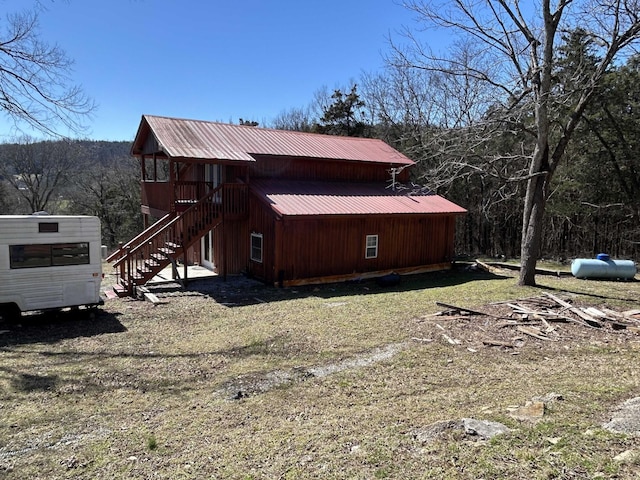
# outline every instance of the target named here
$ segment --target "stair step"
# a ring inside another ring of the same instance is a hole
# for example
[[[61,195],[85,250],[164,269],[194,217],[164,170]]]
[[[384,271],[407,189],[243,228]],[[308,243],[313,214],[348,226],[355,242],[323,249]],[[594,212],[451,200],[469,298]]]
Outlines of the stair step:
[[[124,297],[128,295],[128,291],[126,287],[120,284],[116,284],[112,286],[113,290],[118,297]]]
[[[119,295],[117,294],[113,288],[108,289],[110,288],[104,290],[104,296],[109,300],[113,299],[118,298]]]

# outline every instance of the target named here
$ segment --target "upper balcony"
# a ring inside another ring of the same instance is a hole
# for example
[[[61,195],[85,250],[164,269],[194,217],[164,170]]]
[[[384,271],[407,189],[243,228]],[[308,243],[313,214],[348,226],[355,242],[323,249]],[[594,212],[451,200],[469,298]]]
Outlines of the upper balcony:
[[[168,182],[161,182],[141,181],[141,188],[142,195],[141,202],[143,207],[147,207],[156,216],[161,216],[172,211],[180,213],[214,190],[213,184],[209,182],[191,181],[178,181],[172,184]],[[216,188],[217,192],[213,196],[213,201],[221,205],[223,214],[227,219],[244,217],[248,212],[248,185],[244,183],[224,183]]]

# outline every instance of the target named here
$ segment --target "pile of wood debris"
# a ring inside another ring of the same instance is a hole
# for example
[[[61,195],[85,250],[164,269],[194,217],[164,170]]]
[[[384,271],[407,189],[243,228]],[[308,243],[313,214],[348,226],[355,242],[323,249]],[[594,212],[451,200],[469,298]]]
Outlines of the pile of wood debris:
[[[484,317],[490,320],[491,328],[480,328],[485,331],[481,342],[486,346],[519,347],[523,336],[545,341],[557,341],[563,337],[558,327],[561,323],[584,327],[595,333],[616,332],[640,335],[640,309],[619,312],[606,308],[582,307],[576,306],[557,296],[546,292],[541,296],[528,298],[515,301],[501,302],[491,305],[490,312],[471,309],[438,302],[437,305],[446,309],[435,314],[435,316],[445,316],[458,319]],[[441,333],[443,338],[449,343],[460,345],[461,341],[446,333]],[[488,330],[495,332],[502,330],[511,330],[511,334],[493,335],[489,339]],[[447,330],[440,325],[436,324],[443,332]],[[514,338],[512,328],[518,333]]]

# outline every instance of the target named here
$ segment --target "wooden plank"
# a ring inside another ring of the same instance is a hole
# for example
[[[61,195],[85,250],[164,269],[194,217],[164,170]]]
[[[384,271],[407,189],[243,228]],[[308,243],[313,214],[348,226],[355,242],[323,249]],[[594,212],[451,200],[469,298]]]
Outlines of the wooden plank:
[[[486,271],[490,273],[499,273],[501,269],[493,267],[483,262],[476,259],[476,264],[481,268]]]
[[[631,316],[625,314],[625,312],[618,312],[608,309],[602,309],[604,313],[611,317],[634,323],[640,322],[640,318],[638,318]]]
[[[465,307],[461,307],[441,302],[435,301],[436,305],[442,307],[447,308],[453,310],[457,310],[461,312],[467,312],[471,314],[483,316],[488,316],[496,318],[502,318],[497,316],[487,313],[471,309]]]
[[[150,302],[155,305],[156,304],[160,303],[160,299],[154,294],[150,292],[144,292],[143,294],[145,300]]]
[[[584,312],[593,317],[595,317],[606,318],[607,316],[604,312],[599,310],[594,307],[589,307],[581,310],[585,311]]]
[[[491,346],[500,346],[512,348],[516,347],[515,343],[498,340],[490,339],[485,339],[482,341],[484,345]]]
[[[506,321],[495,324],[496,329],[497,328],[502,328],[510,326],[525,325],[530,323],[528,322],[519,322],[515,320],[508,320]]]
[[[570,311],[575,314],[583,320],[590,326],[599,328],[602,327],[602,323],[598,321],[589,315],[578,308],[573,306],[567,302],[547,292],[542,292],[560,305],[564,307]]]
[[[442,335],[445,340],[447,340],[447,342],[453,345],[457,345],[461,344],[461,341],[453,338],[448,335],[443,333]]]
[[[284,280],[283,286],[288,287],[300,286],[314,284],[321,284],[341,282],[353,280],[365,280],[372,279],[392,273],[397,273],[401,275],[418,274],[436,271],[451,270],[451,263],[439,263],[439,264],[417,267],[412,267],[395,269],[391,269],[369,272],[356,273],[337,275],[331,275],[320,277],[307,278],[294,280]]]
[[[552,294],[547,292],[542,293],[551,299],[558,304],[568,309],[572,308],[572,305],[556,296]]]
[[[543,332],[538,329],[534,327],[520,326],[516,326],[517,330],[528,335],[541,340],[546,340],[544,341],[550,340],[547,336],[543,334]]]

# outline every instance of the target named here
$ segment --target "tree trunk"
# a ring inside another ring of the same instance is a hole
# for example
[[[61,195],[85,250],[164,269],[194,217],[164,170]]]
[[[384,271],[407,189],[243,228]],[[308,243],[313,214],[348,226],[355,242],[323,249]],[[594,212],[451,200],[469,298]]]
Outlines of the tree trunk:
[[[543,222],[547,196],[545,190],[546,180],[545,176],[537,176],[529,180],[527,188],[527,199],[530,200],[530,208],[525,207],[523,215],[523,236],[521,246],[521,266],[518,285],[525,286],[536,286],[535,273],[537,260],[540,250],[542,240]]]

